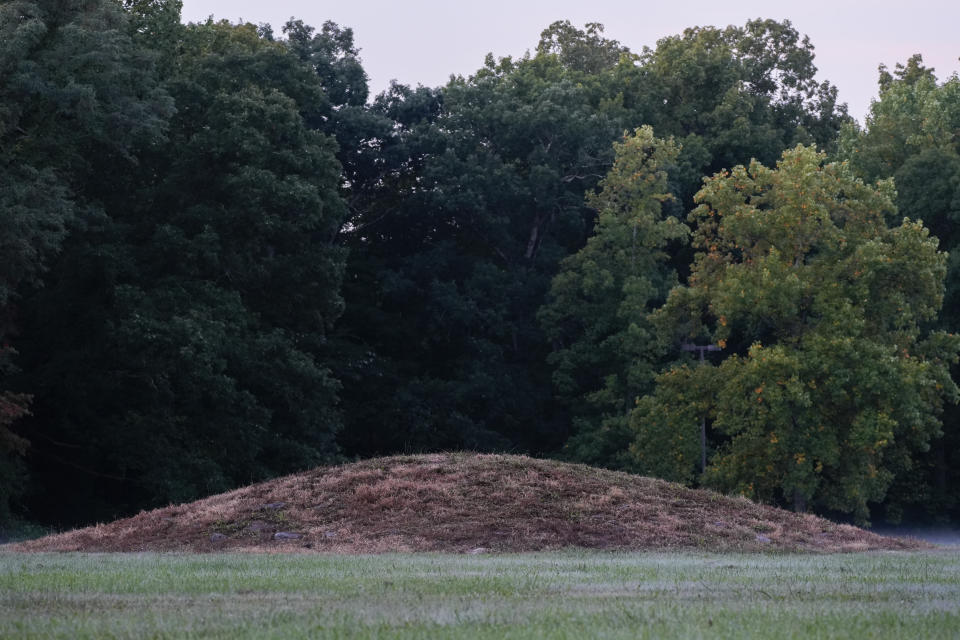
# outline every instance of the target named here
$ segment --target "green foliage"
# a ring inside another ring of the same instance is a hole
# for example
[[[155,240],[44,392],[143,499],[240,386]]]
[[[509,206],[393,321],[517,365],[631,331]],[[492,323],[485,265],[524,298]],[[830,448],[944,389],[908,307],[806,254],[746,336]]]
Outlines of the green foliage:
[[[607,92],[612,115],[654,123],[659,134],[670,134],[683,143],[678,155],[662,168],[668,172],[660,192],[672,191],[679,200],[662,203],[665,214],[677,217],[700,184],[702,174],[754,158],[774,160],[786,146],[803,140],[828,145],[847,115],[836,104],[836,88],[814,82],[813,49],[788,23],[755,20],[742,27],[689,29],[681,36],[662,39],[655,49],[634,57],[613,41],[603,46],[592,67],[613,69],[609,76],[593,75],[595,90]],[[565,302],[552,301],[540,312],[555,350],[549,358],[560,399],[571,409],[575,434],[566,445],[567,452],[583,461],[621,466],[627,463],[623,453],[631,436],[624,417],[637,396],[648,390],[661,348],[641,318],[651,304],[660,304],[670,283],[669,269],[654,261],[614,264],[636,245],[632,234],[597,228],[594,232],[605,237],[591,239],[575,266],[568,263],[554,281],[554,292],[566,287]],[[599,48],[597,29],[576,35],[567,23],[555,23],[543,35],[538,53],[550,53],[580,69],[588,67],[580,50],[589,44]],[[663,242],[672,266],[685,274],[690,254],[673,238]],[[589,282],[596,304],[570,294],[580,276]],[[563,58],[558,51],[563,43],[579,55]],[[589,245],[596,239],[603,252]]]
[[[130,160],[130,147],[139,140],[160,135],[172,104],[151,74],[150,56],[134,47],[125,33],[124,15],[111,2],[39,2],[7,2],[0,6],[0,102],[0,207],[5,214],[0,219],[0,335],[5,338],[12,327],[11,308],[22,286],[38,287],[48,262],[57,252],[66,234],[66,227],[79,207],[84,213],[97,206],[93,201],[112,185],[102,171]]]
[[[656,365],[662,354],[647,317],[650,310],[661,304],[676,278],[666,266],[668,244],[686,240],[688,229],[672,217],[664,217],[661,206],[672,198],[667,191],[667,172],[680,152],[674,142],[655,139],[651,127],[643,127],[616,144],[614,165],[599,185],[600,192],[587,195],[587,204],[598,212],[593,234],[580,251],[564,259],[552,283],[547,302],[537,314],[554,349],[548,358],[559,400],[569,405],[579,429],[566,445],[566,453],[575,459],[596,464],[615,465],[627,443],[626,417],[638,397],[650,388]]]
[[[928,149],[956,150],[960,133],[960,81],[955,76],[939,86],[932,68],[923,67],[921,55],[913,55],[905,66],[898,64],[892,75],[881,65],[879,98],[873,102],[863,132],[853,125],[844,129],[840,147],[841,157],[849,160],[857,172],[870,180],[893,176],[908,159]]]
[[[156,56],[157,69],[162,77],[168,77],[174,70],[177,48],[182,31],[180,20],[182,5],[182,0],[121,0],[121,4],[127,16],[127,31],[139,46],[153,51]]]
[[[358,380],[352,387],[363,390],[357,397],[345,396],[349,425],[343,433],[347,449],[364,454],[426,449],[515,447],[543,452],[559,447],[565,434],[563,416],[553,407],[549,371],[544,363],[548,346],[535,318],[560,260],[583,244],[593,214],[584,205],[584,194],[595,186],[612,161],[611,143],[624,131],[623,104],[602,86],[615,78],[615,68],[591,75],[574,67],[556,49],[519,60],[489,60],[473,77],[455,79],[440,91],[396,87],[378,99],[373,108],[397,123],[390,137],[380,141],[384,162],[380,179],[366,182],[344,237],[351,250],[346,293],[349,308],[340,329],[353,357],[345,376]],[[604,39],[586,39],[600,48],[609,46]]]
[[[332,244],[345,213],[337,191],[340,174],[333,139],[307,126],[305,114],[320,113],[329,102],[315,73],[284,46],[265,37],[255,26],[211,22],[181,28],[171,52],[173,63],[165,88],[176,103],[176,114],[168,118],[166,140],[147,140],[136,149],[138,164],[123,171],[123,189],[103,201],[103,210],[74,226],[63,255],[47,277],[47,286],[26,304],[28,330],[21,341],[25,373],[22,384],[36,395],[29,430],[41,436],[34,443],[32,507],[37,516],[61,522],[106,518],[147,506],[191,499],[259,479],[337,459],[337,383],[325,362],[326,335],[343,309],[339,291],[345,254]]]
[[[701,456],[700,430],[703,417],[713,418],[714,412],[714,391],[718,386],[719,375],[715,367],[675,365],[656,377],[653,392],[639,399],[629,421],[631,442],[628,453],[628,467],[652,476],[689,484],[695,479]]]
[[[635,55],[595,24],[552,23],[530,56],[487,60],[475,74],[435,88],[395,86],[372,101],[352,30],[327,21],[317,30],[292,18],[277,38],[268,25],[180,24],[181,0],[21,0],[0,4],[0,400],[0,512],[24,481],[22,454],[28,452],[30,518],[78,522],[190,497],[348,455],[459,448],[558,452],[601,464],[646,467],[678,479],[693,480],[697,420],[709,417],[715,457],[741,438],[723,420],[741,409],[711,402],[710,390],[776,375],[780,370],[681,368],[639,404],[649,438],[637,440],[627,415],[669,353],[647,317],[691,260],[681,219],[706,174],[756,158],[768,165],[798,141],[829,148],[847,118],[832,86],[814,81],[813,48],[788,22],[754,20],[741,27],[690,29]],[[901,213],[924,221],[950,247],[960,206],[957,81],[939,84],[918,58],[881,77],[882,93],[866,132],[848,125],[840,149],[867,178],[896,177]],[[807,285],[793,276],[787,238],[766,231],[771,250],[765,273],[744,268],[719,277],[720,266],[699,260],[690,288],[676,290],[667,317],[682,334],[727,340],[744,365],[756,340],[772,349],[786,339],[780,333],[806,308]],[[909,328],[932,320],[901,311],[933,301],[937,267],[919,231],[900,231],[857,259],[882,267],[888,246],[923,257],[931,275],[912,298],[896,299],[876,267],[868,313],[891,319],[877,335],[897,335],[912,357],[947,358],[950,347]],[[924,421],[939,401],[928,398],[913,406],[919,435],[884,447],[876,481],[862,481],[871,497],[904,470],[935,429]],[[765,496],[820,495],[819,485],[781,460]],[[811,242],[811,265],[847,253]],[[728,336],[712,323],[720,307],[740,321]],[[929,380],[933,370],[911,371],[900,364],[886,372]],[[710,299],[696,282],[710,274],[721,282]],[[712,481],[740,487],[740,478],[722,474]],[[810,282],[840,277],[824,267]],[[850,416],[873,405],[860,397]],[[860,326],[843,313],[835,311],[842,325]],[[893,213],[879,195],[871,207]],[[887,429],[878,417],[865,433]],[[739,290],[765,292],[740,301]]]
[[[905,65],[897,64],[893,72],[880,67],[879,96],[872,104],[864,130],[854,127],[844,129],[838,153],[867,181],[893,177],[897,188],[896,203],[902,214],[923,222],[940,241],[940,248],[950,252],[944,304],[937,326],[947,331],[956,331],[960,326],[960,251],[960,237],[956,230],[960,215],[960,79],[955,75],[939,84],[932,69],[924,66],[921,55],[913,55]],[[957,517],[960,506],[955,488],[960,482],[960,410],[948,406],[944,418],[944,436],[933,444],[929,452],[915,458],[915,474],[899,478],[886,505],[886,517],[898,520],[904,509],[913,509],[913,517]]]
[[[654,399],[642,405],[635,415],[637,463],[643,467],[674,424],[662,417],[674,411],[711,417],[715,450],[703,481],[718,488],[760,498],[853,513],[860,521],[868,518],[867,502],[881,502],[895,475],[910,473],[912,458],[940,434],[939,415],[945,399],[956,400],[958,390],[949,377],[948,365],[956,360],[960,337],[923,328],[935,317],[942,303],[946,258],[922,224],[905,219],[900,226],[888,229],[884,219],[894,211],[888,187],[872,188],[855,179],[844,164],[821,165],[823,156],[802,146],[785,153],[775,170],[755,163],[713,176],[696,197],[701,204],[691,215],[698,254],[688,286],[674,291],[657,318],[664,330],[677,338],[706,336],[732,353],[697,382],[690,368],[677,368],[662,376]],[[674,446],[674,477],[691,477],[689,450]],[[704,384],[713,400],[712,407],[701,406]],[[691,438],[696,425],[687,426]]]
[[[536,317],[564,258],[580,250],[592,233],[596,213],[583,201],[613,165],[612,145],[626,131],[646,123],[684,143],[677,162],[671,160],[664,192],[679,194],[678,201],[663,202],[664,214],[678,218],[707,171],[755,157],[775,158],[786,144],[813,137],[826,143],[845,116],[828,101],[833,88],[812,84],[812,48],[786,23],[759,22],[728,30],[699,30],[661,42],[656,51],[637,56],[604,35],[599,24],[579,29],[560,21],[543,31],[536,53],[519,59],[489,57],[477,73],[436,90],[395,87],[375,101],[373,110],[396,124],[367,137],[363,147],[381,155],[371,171],[347,173],[351,217],[342,237],[351,251],[345,285],[346,315],[337,329],[345,358],[336,375],[351,381],[344,397],[348,425],[341,439],[348,451],[362,454],[458,447],[509,447],[544,453],[558,449],[571,433],[572,418],[578,420],[577,431],[600,431],[599,414],[570,416],[572,398],[604,388],[603,377],[615,375],[612,395],[597,402],[621,405],[627,396],[624,366],[599,370],[559,408],[553,398],[551,365],[545,362],[553,347]],[[663,296],[643,291],[645,280],[662,289],[665,275],[657,270],[639,275],[635,299]],[[673,268],[686,268],[689,255],[671,246]],[[629,337],[633,350],[649,350],[640,330]],[[588,459],[615,457],[612,451]]]
[[[41,286],[47,270],[65,240],[69,223],[98,216],[102,201],[123,182],[118,173],[132,168],[131,148],[140,141],[161,136],[164,122],[173,105],[152,74],[151,56],[135,47],[126,32],[125,17],[114,2],[40,2],[6,2],[0,5],[0,155],[0,338],[0,389],[7,388],[16,369],[9,342],[21,329],[21,305],[24,295]],[[29,395],[1,391],[0,404],[0,522],[6,520],[8,503],[24,486],[23,465],[19,459],[36,433],[17,419],[27,414]]]
[[[685,205],[691,203],[693,194],[699,189],[701,177],[755,159],[771,165],[783,150],[799,143],[830,147],[842,125],[849,121],[844,105],[837,103],[837,89],[827,82],[816,83],[813,46],[806,37],[801,38],[789,21],[751,20],[742,27],[697,27],[659,41],[655,50],[646,50],[640,59],[649,91],[656,98],[649,122],[660,135],[672,135],[682,144],[683,150],[678,160],[680,170],[674,191]]]
[[[603,37],[604,25],[597,23],[587,23],[583,31],[576,28],[568,21],[556,21],[543,31],[536,49],[538,56],[555,56],[564,68],[591,74],[601,73],[617,66],[623,55],[629,59],[634,57],[629,50],[618,42]]]
[[[300,20],[291,20],[283,26],[283,33],[288,37],[284,43],[291,52],[313,71],[323,90],[321,102],[304,115],[307,125],[336,139],[339,146],[337,156],[342,166],[341,194],[353,211],[363,208],[363,192],[381,179],[384,168],[382,142],[391,137],[393,122],[366,105],[369,96],[367,77],[354,44],[352,31],[327,20],[318,33]]]

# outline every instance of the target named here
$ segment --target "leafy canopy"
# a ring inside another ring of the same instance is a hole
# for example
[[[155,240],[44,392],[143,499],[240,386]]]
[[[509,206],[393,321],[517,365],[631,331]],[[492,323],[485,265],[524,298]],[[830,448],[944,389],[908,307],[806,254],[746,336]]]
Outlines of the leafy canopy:
[[[51,267],[46,286],[24,305],[29,327],[21,341],[25,373],[22,384],[36,395],[29,428],[42,436],[34,441],[33,513],[62,522],[111,517],[141,507],[190,499],[266,477],[335,460],[340,416],[336,407],[338,386],[326,362],[326,336],[343,307],[340,291],[344,252],[332,243],[346,213],[337,189],[341,174],[333,139],[307,125],[307,118],[330,104],[316,71],[254,26],[211,22],[181,27],[167,52],[172,62],[163,89],[176,103],[176,113],[167,115],[164,140],[145,140],[134,150],[137,163],[118,174],[123,181],[97,211],[74,226],[60,259]]]
[[[6,391],[20,364],[10,343],[23,329],[23,300],[49,280],[49,270],[67,239],[69,226],[101,216],[104,203],[125,187],[125,175],[135,167],[135,148],[146,141],[161,139],[173,103],[157,79],[152,56],[136,46],[129,35],[126,17],[117,4],[108,0],[22,1],[0,3],[0,525],[6,518],[8,501],[26,487],[20,459],[37,434],[25,422],[31,395]]]
[[[854,178],[846,164],[823,164],[823,155],[801,145],[785,153],[774,170],[755,162],[713,176],[696,197],[701,204],[689,217],[696,225],[694,244],[699,250],[688,285],[674,290],[656,320],[675,340],[697,338],[712,340],[730,354],[717,366],[671,368],[658,379],[656,393],[643,401],[633,417],[637,435],[632,449],[638,466],[681,479],[692,478],[697,423],[678,423],[703,414],[712,421],[713,451],[703,482],[723,490],[740,492],[752,497],[854,513],[861,521],[868,517],[867,502],[882,500],[895,475],[909,472],[912,457],[941,432],[938,417],[945,399],[955,400],[958,392],[947,371],[960,348],[960,337],[924,329],[942,305],[946,258],[922,224],[907,219],[892,229],[884,221],[894,212],[890,183],[871,187]]]
[[[674,142],[655,139],[652,128],[644,126],[614,145],[615,159],[612,168],[598,185],[599,191],[587,195],[587,204],[598,212],[593,234],[581,250],[563,260],[552,284],[547,302],[537,315],[555,349],[548,358],[559,399],[570,403],[577,429],[565,449],[570,456],[586,462],[609,464],[625,449],[626,416],[633,407],[637,396],[649,390],[661,352],[647,314],[662,303],[676,278],[667,265],[669,244],[687,240],[688,228],[662,211],[662,205],[673,198],[667,191],[667,170],[673,165],[680,150]]]
[[[960,326],[960,236],[957,230],[960,219],[960,78],[954,75],[939,84],[932,68],[924,66],[922,58],[918,53],[891,71],[881,65],[879,77],[879,96],[873,101],[864,129],[851,125],[843,130],[839,147],[839,156],[849,161],[855,172],[865,180],[894,178],[897,190],[896,204],[901,214],[923,222],[940,241],[940,248],[949,252],[944,305],[936,326],[948,331],[956,331]],[[898,518],[904,507],[918,505],[935,518],[958,514],[960,498],[954,488],[960,480],[960,409],[948,406],[944,416],[944,437],[916,459],[917,473],[900,477],[887,501],[886,510],[889,517]]]

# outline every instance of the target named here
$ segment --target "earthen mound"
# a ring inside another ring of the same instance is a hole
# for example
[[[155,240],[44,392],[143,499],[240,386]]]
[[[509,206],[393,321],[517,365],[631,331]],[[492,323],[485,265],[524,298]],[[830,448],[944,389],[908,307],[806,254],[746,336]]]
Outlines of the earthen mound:
[[[780,550],[821,552],[910,549],[929,546],[917,541],[886,537],[810,515],[803,515],[704,490],[692,490],[664,481],[584,466],[518,456],[455,453],[381,458],[333,467],[326,467],[268,481],[190,503],[157,509],[114,522],[58,534],[8,547],[16,551],[140,552],[145,551],[218,552],[222,551],[363,553],[427,551],[438,552],[510,552],[551,550],[571,547],[614,550],[685,550],[730,551]]]

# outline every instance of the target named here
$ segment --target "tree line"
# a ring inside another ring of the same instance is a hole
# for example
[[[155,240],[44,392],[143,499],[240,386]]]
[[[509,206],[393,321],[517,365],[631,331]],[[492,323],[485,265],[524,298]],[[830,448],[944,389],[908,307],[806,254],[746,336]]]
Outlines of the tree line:
[[[519,58],[488,56],[476,73],[437,87],[399,85],[372,97],[351,30],[328,21],[318,30],[293,18],[281,28],[219,21],[183,25],[179,0],[4,0],[0,13],[0,523],[22,518],[59,527],[110,519],[144,508],[184,501],[315,465],[390,453],[459,449],[523,452],[645,473],[793,507],[855,518],[956,517],[960,487],[956,374],[959,259],[949,252],[960,239],[951,229],[960,212],[960,81],[939,81],[918,55],[879,76],[879,93],[863,128],[849,117],[832,84],[815,80],[814,46],[787,21],[753,20],[742,26],[692,28],[636,53],[605,35],[601,24],[551,23],[531,52]],[[684,345],[717,345],[701,366]]]

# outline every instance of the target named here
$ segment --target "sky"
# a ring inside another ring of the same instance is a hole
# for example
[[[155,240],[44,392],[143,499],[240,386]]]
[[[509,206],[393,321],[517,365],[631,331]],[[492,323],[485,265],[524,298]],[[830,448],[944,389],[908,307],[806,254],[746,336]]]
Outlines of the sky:
[[[458,0],[356,0],[333,3],[302,0],[183,0],[183,21],[201,21],[212,15],[217,19],[272,24],[277,32],[291,16],[318,28],[327,20],[352,28],[373,96],[387,88],[392,79],[404,84],[434,86],[445,84],[452,74],[468,76],[481,67],[486,54],[519,56],[536,47],[540,32],[555,20],[569,20],[581,29],[588,21],[605,24],[605,35],[638,52],[645,46],[654,47],[660,38],[681,33],[686,27],[740,25],[753,18],[788,19],[801,34],[807,34],[815,48],[818,80],[828,80],[838,87],[840,100],[848,104],[850,114],[862,122],[877,91],[877,68],[882,62],[892,69],[897,62],[905,62],[913,53],[922,53],[926,66],[933,66],[941,81],[960,70],[960,37],[956,36],[960,18],[959,0],[848,0],[756,1],[676,0],[653,2],[636,0],[490,0],[469,3]]]

